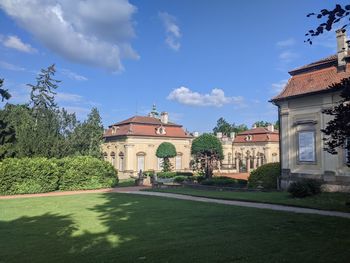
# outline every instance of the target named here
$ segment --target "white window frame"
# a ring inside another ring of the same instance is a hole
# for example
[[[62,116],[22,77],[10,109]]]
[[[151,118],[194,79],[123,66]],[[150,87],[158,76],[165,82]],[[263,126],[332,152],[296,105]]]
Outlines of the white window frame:
[[[297,158],[298,164],[315,164],[317,163],[316,148],[316,131],[314,130],[302,130],[297,132]],[[301,148],[301,136],[302,134],[307,135],[312,135],[312,140],[307,147],[311,147],[312,151],[312,155],[310,159],[301,159],[302,150],[303,151],[305,151],[306,146],[303,148]]]
[[[182,168],[182,156],[183,155],[179,154],[175,157],[175,170],[181,170]]]

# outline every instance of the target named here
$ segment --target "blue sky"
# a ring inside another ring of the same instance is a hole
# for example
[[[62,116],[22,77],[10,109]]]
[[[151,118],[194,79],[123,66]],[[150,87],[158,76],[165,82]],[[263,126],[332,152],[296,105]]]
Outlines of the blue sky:
[[[161,0],[157,1],[115,0],[98,1],[40,0],[0,0],[0,77],[5,79],[5,84],[13,96],[11,103],[20,103],[28,101],[28,89],[25,84],[35,82],[35,77],[39,69],[55,63],[57,68],[56,78],[62,81],[59,86],[57,98],[59,105],[75,112],[80,119],[84,119],[92,106],[99,109],[105,126],[135,115],[146,115],[154,102],[159,111],[168,111],[171,120],[183,125],[190,131],[210,131],[220,117],[237,124],[244,123],[250,126],[257,120],[277,121],[277,108],[267,101],[277,94],[289,77],[289,70],[335,53],[336,44],[334,31],[315,39],[312,46],[304,43],[306,31],[316,26],[318,20],[305,17],[307,13],[333,7],[336,2],[319,0],[299,1],[281,1],[273,0],[257,1]],[[343,4],[347,1],[336,1]]]

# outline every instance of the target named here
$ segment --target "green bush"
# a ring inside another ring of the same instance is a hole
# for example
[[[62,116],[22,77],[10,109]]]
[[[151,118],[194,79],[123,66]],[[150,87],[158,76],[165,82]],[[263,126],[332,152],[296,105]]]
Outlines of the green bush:
[[[78,190],[91,189],[106,188],[115,186],[118,182],[117,173],[113,166],[109,163],[93,157],[85,156],[80,156],[76,157],[67,157],[59,161],[61,164],[60,168],[61,172],[61,175],[59,183],[59,190]]]
[[[247,181],[246,180],[230,178],[231,177],[220,176],[218,177],[214,177],[210,179],[206,179],[201,182],[202,185],[216,186],[223,187],[243,187],[247,185]]]
[[[255,188],[259,186],[261,186],[265,189],[276,189],[277,187],[277,179],[280,175],[280,163],[269,163],[263,165],[259,167],[255,170],[250,173],[250,175],[248,179],[248,183],[249,187]]]
[[[54,191],[58,189],[59,173],[58,165],[50,159],[42,158],[24,158],[20,159],[14,158],[10,158],[3,160],[0,164],[0,194],[4,195],[15,194],[36,193],[40,193]]]
[[[182,183],[188,179],[188,176],[175,176],[173,181],[176,183]]]
[[[309,196],[315,195],[321,193],[321,185],[322,185],[320,181],[313,179],[302,179],[302,180],[291,183],[288,188],[288,191],[293,197],[302,198]]]
[[[158,178],[172,178],[178,176],[193,176],[193,173],[191,172],[158,172],[157,175]]]
[[[14,158],[8,158],[0,162],[0,193],[5,195],[12,194],[39,193],[48,192],[58,190],[72,190],[95,189],[115,186],[118,181],[116,172],[112,165],[106,162],[96,158],[85,156],[80,156],[76,157],[69,157],[61,159],[50,159],[37,157],[35,158],[24,158],[20,159]]]

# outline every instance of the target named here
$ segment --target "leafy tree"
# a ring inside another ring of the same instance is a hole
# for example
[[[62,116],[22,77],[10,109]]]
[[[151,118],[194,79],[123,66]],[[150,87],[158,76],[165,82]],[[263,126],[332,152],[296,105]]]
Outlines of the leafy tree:
[[[322,129],[322,132],[327,136],[324,138],[325,144],[325,150],[332,154],[338,154],[338,149],[341,148],[346,149],[346,151],[350,151],[350,87],[350,80],[349,78],[343,79],[340,83],[334,84],[329,88],[334,89],[342,89],[341,95],[340,95],[342,99],[340,101],[337,105],[330,109],[323,110],[323,113],[335,117],[330,121],[329,121],[325,129]],[[350,153],[347,157],[347,163],[350,168]]]
[[[162,142],[158,147],[156,152],[156,156],[163,159],[162,168],[163,168],[162,171],[164,172],[168,172],[172,170],[172,166],[169,159],[175,157],[177,154],[175,146],[171,143],[167,142]]]
[[[8,100],[12,97],[11,96],[7,89],[2,88],[4,81],[4,79],[0,79],[0,91],[1,101],[3,102],[4,100]]]
[[[258,121],[253,124],[256,125],[258,127],[266,127],[272,124],[270,122],[262,121]]]
[[[224,133],[222,134],[228,135],[232,132],[238,133],[249,129],[248,128],[246,125],[242,124],[237,126],[238,125],[228,123],[225,119],[221,117],[221,118],[218,119],[216,127],[213,128],[213,131],[215,135],[219,132]]]
[[[101,118],[97,109],[98,108],[93,108],[89,114],[87,119],[82,123],[77,125],[72,135],[74,143],[75,154],[86,155],[97,157],[101,157],[101,148],[103,132],[103,127],[102,123]]]
[[[194,168],[199,170],[204,173],[206,178],[211,178],[213,174],[213,170],[217,167],[219,162],[224,158],[222,145],[218,138],[210,134],[204,134],[193,140],[191,148],[191,153],[194,157]]]
[[[9,123],[8,118],[8,110],[7,112],[8,105],[6,105],[4,110],[0,110],[0,160],[4,159],[6,157],[12,157],[15,155],[14,144],[16,140],[16,134],[13,126]]]
[[[312,38],[319,35],[325,33],[323,32],[332,30],[333,26],[341,21],[345,21],[345,20],[350,21],[349,15],[350,13],[350,5],[344,5],[336,4],[335,8],[330,10],[326,9],[322,9],[319,13],[315,14],[316,13],[310,13],[306,16],[309,17],[316,16],[318,20],[319,19],[326,18],[326,21],[318,25],[316,29],[312,29],[308,31],[305,35],[309,38],[304,41],[312,45]],[[349,24],[348,22],[345,22],[341,28],[343,29],[347,27]]]

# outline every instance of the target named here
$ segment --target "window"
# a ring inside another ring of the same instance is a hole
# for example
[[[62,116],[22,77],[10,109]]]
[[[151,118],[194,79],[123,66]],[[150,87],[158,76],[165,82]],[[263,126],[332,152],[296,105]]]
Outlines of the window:
[[[175,157],[175,169],[177,170],[181,170],[182,168],[182,156],[183,155],[179,154]]]
[[[346,140],[344,150],[344,160],[345,164],[349,165],[350,163],[349,156],[350,158],[350,138],[349,136]]]
[[[144,171],[145,169],[145,153],[141,152],[139,153],[137,153],[137,172],[141,171],[139,170]]]
[[[111,154],[111,163],[114,168],[115,165],[115,154],[113,151]]]
[[[277,153],[273,153],[272,156],[272,162],[278,162],[278,158]]]
[[[301,162],[312,163],[316,162],[315,141],[315,131],[302,131],[298,133],[298,161]]]
[[[157,158],[157,164],[158,170],[162,170],[163,160],[162,158]]]
[[[124,155],[121,151],[119,154],[119,171],[124,171]]]
[[[108,156],[107,152],[104,152],[103,155],[105,162],[106,160],[107,162]]]

